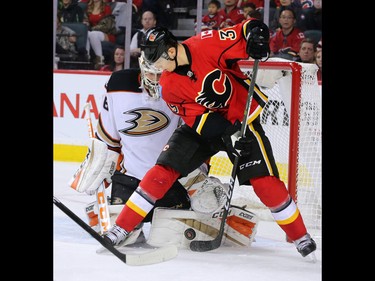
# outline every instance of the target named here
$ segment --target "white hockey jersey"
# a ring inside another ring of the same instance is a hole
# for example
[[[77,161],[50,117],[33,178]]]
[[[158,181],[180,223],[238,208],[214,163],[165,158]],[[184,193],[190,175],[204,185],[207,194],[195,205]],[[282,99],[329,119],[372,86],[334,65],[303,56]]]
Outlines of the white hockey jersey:
[[[120,164],[122,172],[130,176],[142,179],[147,171],[155,164],[157,158],[170,137],[179,124],[180,118],[171,111],[162,99],[154,100],[148,97],[147,93],[133,91],[119,90],[117,86],[115,90],[108,90],[103,99],[96,131],[97,137],[106,143],[111,147],[121,147],[123,158]]]

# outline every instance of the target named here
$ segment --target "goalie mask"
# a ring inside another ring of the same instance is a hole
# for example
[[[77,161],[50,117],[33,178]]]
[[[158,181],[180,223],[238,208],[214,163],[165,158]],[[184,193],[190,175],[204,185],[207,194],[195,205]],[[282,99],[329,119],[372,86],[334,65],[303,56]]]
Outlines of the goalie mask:
[[[156,100],[160,98],[160,92],[159,81],[162,70],[157,69],[146,63],[143,57],[141,55],[138,59],[141,72],[141,88],[144,88],[150,97]]]

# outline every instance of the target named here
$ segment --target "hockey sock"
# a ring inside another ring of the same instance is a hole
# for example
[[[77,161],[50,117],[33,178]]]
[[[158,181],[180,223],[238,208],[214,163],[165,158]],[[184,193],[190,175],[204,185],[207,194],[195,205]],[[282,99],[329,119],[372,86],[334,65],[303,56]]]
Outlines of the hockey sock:
[[[262,202],[271,210],[272,215],[277,223],[284,231],[290,239],[294,241],[307,233],[307,231],[301,215],[297,206],[290,196],[283,182],[276,177],[270,176],[260,177],[251,180],[254,191]]]
[[[151,169],[149,170],[139,184],[145,192],[151,196],[155,201],[163,197],[180,175],[180,173],[169,167],[164,166],[160,165],[156,165]]]
[[[155,201],[163,197],[164,195],[181,174],[171,168],[159,165],[156,165],[148,171],[133,194],[129,198],[120,214],[116,220],[116,224],[120,226],[130,233],[147,215],[154,207]]]

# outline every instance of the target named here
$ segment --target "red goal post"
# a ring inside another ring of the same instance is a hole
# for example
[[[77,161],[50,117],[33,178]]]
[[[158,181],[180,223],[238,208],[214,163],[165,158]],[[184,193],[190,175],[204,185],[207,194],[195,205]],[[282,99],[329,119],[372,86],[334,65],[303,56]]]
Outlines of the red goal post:
[[[281,59],[270,59],[266,62],[260,62],[257,78],[257,83],[270,98],[261,115],[261,122],[264,129],[271,142],[274,154],[281,178],[286,184],[290,194],[297,203],[309,232],[318,241],[321,237],[321,117],[321,87],[317,77],[317,66],[313,64],[300,63]],[[263,205],[254,193],[251,187],[239,186],[237,181],[233,195],[232,203],[241,206],[246,205],[248,209],[256,213],[264,220],[273,220],[269,210]],[[232,166],[226,154],[220,152],[212,158],[210,174],[221,178],[225,183],[228,179]],[[239,65],[243,71],[251,76],[253,61],[240,61]]]

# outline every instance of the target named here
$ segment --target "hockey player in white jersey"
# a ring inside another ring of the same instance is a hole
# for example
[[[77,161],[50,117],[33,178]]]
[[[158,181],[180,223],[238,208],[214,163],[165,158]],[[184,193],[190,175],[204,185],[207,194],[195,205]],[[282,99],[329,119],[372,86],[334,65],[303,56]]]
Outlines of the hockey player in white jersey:
[[[90,140],[89,152],[84,162],[79,169],[80,172],[75,174],[71,181],[70,186],[80,192],[84,191],[90,195],[94,194],[96,188],[105,180],[108,184],[112,182],[111,189],[111,205],[122,205],[135,189],[147,170],[154,164],[157,157],[172,133],[179,126],[180,118],[171,113],[165,102],[159,98],[157,82],[161,74],[153,71],[148,72],[133,68],[113,72],[106,85],[106,94],[103,96],[98,120],[95,132],[95,137]],[[188,209],[191,204],[186,190],[177,181],[170,193],[166,195],[160,204],[165,207],[176,207]],[[88,213],[91,225],[95,227],[95,217]],[[92,203],[86,208],[94,211]],[[149,222],[152,214],[144,220]]]
[[[173,132],[180,124],[180,118],[172,112],[160,97],[158,85],[159,73],[147,68],[140,58],[141,70],[137,69],[129,69],[113,72],[106,86],[107,93],[104,95],[95,132],[95,138],[91,139],[88,155],[70,182],[70,186],[79,192],[85,192],[91,196],[104,179],[111,188],[110,205],[109,207],[112,225],[129,197],[136,189],[147,170],[154,165],[157,158]],[[160,246],[165,243],[173,242],[184,248],[191,239],[191,232],[198,239],[211,239],[210,231],[220,226],[220,210],[226,199],[226,187],[218,179],[208,176],[208,165],[204,163],[201,167],[184,178],[177,180],[166,194],[155,203],[155,209],[161,208],[153,219],[153,209],[135,229],[123,245],[128,245],[143,239],[142,226],[144,222],[152,222],[152,230],[150,231],[149,244],[155,246]],[[232,212],[233,223],[227,228],[227,235],[231,238],[229,244],[250,246],[256,232],[257,217],[247,210],[234,206]],[[99,231],[97,203],[96,201],[86,207],[89,223],[95,229]],[[176,209],[185,211],[180,213]]]

